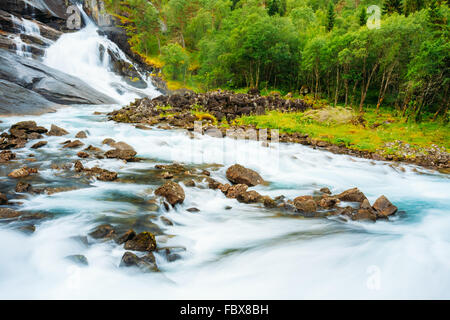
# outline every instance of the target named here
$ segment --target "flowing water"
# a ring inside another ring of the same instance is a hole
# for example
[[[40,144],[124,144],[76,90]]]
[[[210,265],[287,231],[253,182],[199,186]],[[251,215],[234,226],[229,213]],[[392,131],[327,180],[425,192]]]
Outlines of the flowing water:
[[[53,123],[69,131],[70,135],[62,137],[45,137],[49,144],[37,150],[28,148],[37,141],[30,141],[25,148],[15,151],[20,162],[0,166],[0,183],[2,192],[13,189],[15,185],[6,176],[12,169],[20,166],[32,152],[37,161],[28,164],[40,168],[39,175],[31,180],[34,187],[71,186],[76,190],[50,195],[28,195],[21,199],[21,210],[51,213],[54,217],[36,224],[36,230],[31,236],[15,230],[19,225],[15,223],[0,223],[0,298],[90,298],[177,299],[254,298],[339,298],[450,298],[450,182],[448,176],[410,166],[404,166],[404,171],[388,164],[315,150],[301,145],[283,144],[263,147],[260,142],[225,139],[197,135],[193,140],[184,131],[140,130],[131,125],[115,123],[93,111],[108,112],[120,105],[104,106],[74,106],[37,117],[3,117],[0,129],[5,130],[18,121],[31,119],[48,128]],[[392,220],[373,223],[344,221],[338,218],[306,218],[279,214],[256,205],[242,204],[202,185],[191,188],[185,187],[186,201],[170,211],[149,205],[148,200],[153,198],[152,191],[162,183],[152,175],[155,164],[174,162],[181,162],[187,165],[215,164],[210,170],[213,178],[224,183],[227,166],[237,162],[257,170],[270,184],[253,188],[262,194],[273,196],[284,195],[289,198],[312,193],[322,187],[328,187],[335,193],[356,186],[364,192],[371,202],[383,193],[399,208],[399,212]],[[138,95],[132,90],[121,96],[110,83],[121,82],[100,59],[97,47],[107,40],[94,34],[94,26],[64,36],[48,49],[46,63],[77,76],[121,102],[129,101]],[[124,249],[113,242],[100,242],[89,239],[89,245],[81,243],[78,237],[86,235],[97,225],[105,222],[132,226],[137,231],[156,230],[158,246],[178,247],[181,258],[170,263],[162,252],[155,255],[162,273],[146,274],[118,267]],[[75,162],[77,151],[62,149],[60,143],[73,138],[79,130],[88,130],[88,138],[83,143],[105,148],[101,143],[104,137],[126,142],[134,147],[143,161],[126,164],[114,159],[82,160],[86,167],[98,166],[119,172],[120,182],[105,182],[66,177],[67,172],[51,169],[51,163]],[[90,266],[82,267],[72,264],[64,257],[79,253],[87,257]],[[165,216],[174,222],[175,226],[164,226],[159,216]],[[186,211],[192,206],[201,210],[197,214]],[[156,91],[150,86],[147,94],[156,96]]]

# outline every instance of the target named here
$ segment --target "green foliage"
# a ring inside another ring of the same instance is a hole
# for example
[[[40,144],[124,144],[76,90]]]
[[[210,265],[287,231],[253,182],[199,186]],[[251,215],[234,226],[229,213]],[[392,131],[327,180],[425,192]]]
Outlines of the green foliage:
[[[360,26],[362,26],[366,25],[367,21],[367,15],[366,8],[362,6],[360,12],[359,18],[359,22]]]
[[[332,1],[330,1],[328,5],[327,14],[327,30],[330,31],[333,29],[335,22],[335,18],[336,18],[334,5]]]
[[[178,80],[182,79],[184,81],[186,76],[187,70],[189,66],[189,56],[185,50],[177,43],[173,43],[165,46],[161,49],[161,58],[164,63],[164,72],[173,80]]]
[[[388,14],[397,13],[401,14],[403,9],[401,0],[385,0],[383,7],[383,13]]]
[[[196,88],[213,89],[220,87],[235,89],[251,87],[257,87],[264,92],[276,89],[284,93],[291,92],[296,97],[308,92],[317,100],[324,99],[364,112],[370,104],[377,110],[388,104],[408,120],[420,120],[431,113],[436,121],[439,117],[448,118],[449,56],[449,8],[446,1],[436,0],[364,0],[358,1],[300,0],[105,0],[107,10],[120,19],[128,35],[131,48],[151,63],[164,62],[163,72],[172,87],[191,85]],[[365,27],[368,19],[366,8],[374,4],[384,7],[379,29]]]

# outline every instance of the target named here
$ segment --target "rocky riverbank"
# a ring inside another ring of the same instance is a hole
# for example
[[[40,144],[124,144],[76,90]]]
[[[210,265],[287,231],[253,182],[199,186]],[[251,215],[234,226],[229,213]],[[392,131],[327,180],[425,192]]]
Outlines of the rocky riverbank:
[[[284,99],[274,96],[261,96],[255,91],[251,91],[247,94],[235,94],[231,92],[223,91],[209,92],[205,94],[199,94],[188,91],[183,92],[176,92],[169,96],[161,96],[154,99],[145,98],[139,99],[127,106],[110,113],[110,119],[119,122],[156,126],[163,129],[173,129],[180,128],[192,131],[196,121],[200,121],[202,133],[215,132],[220,131],[220,135],[214,134],[214,136],[229,136],[231,132],[244,132],[242,138],[251,138],[252,135],[244,134],[250,130],[262,129],[251,125],[236,125],[234,120],[247,115],[261,115],[268,111],[275,110],[286,112],[304,111],[313,107],[300,99]],[[391,149],[394,144],[396,152],[388,154],[381,150],[373,152],[354,149],[347,147],[342,143],[337,145],[323,140],[312,138],[307,134],[283,132],[276,137],[280,142],[298,143],[338,154],[345,154],[357,157],[369,159],[413,164],[447,173],[450,171],[450,154],[437,146],[432,146],[419,152],[407,144],[400,141],[394,141],[385,145],[385,149]],[[270,130],[266,133],[268,142],[272,139]],[[255,140],[260,137],[254,136]]]

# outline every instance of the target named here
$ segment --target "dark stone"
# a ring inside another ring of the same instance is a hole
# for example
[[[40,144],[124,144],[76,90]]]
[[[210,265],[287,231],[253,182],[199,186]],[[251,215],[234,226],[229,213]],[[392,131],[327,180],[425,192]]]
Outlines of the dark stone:
[[[235,164],[227,169],[226,174],[227,179],[231,182],[235,184],[245,184],[248,186],[254,186],[263,183],[264,181],[258,173],[253,170],[244,167],[238,164]]]
[[[156,248],[156,242],[155,237],[152,233],[148,232],[143,232],[134,237],[133,239],[126,242],[124,247],[126,250],[141,251],[154,251]]]
[[[111,225],[108,224],[104,224],[97,227],[96,228],[93,232],[89,233],[89,234],[92,238],[97,239],[111,238],[115,235],[115,231]]]

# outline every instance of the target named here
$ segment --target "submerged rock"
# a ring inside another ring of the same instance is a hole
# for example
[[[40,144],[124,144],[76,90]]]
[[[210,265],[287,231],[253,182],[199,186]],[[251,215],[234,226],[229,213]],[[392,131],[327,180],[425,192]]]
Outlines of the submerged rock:
[[[135,267],[139,268],[142,272],[157,272],[159,271],[157,267],[155,259],[152,253],[150,253],[147,255],[141,258],[139,257],[135,254],[131,252],[125,252],[121,260],[120,267]]]
[[[12,219],[20,217],[22,213],[11,209],[9,208],[0,208],[0,219]]]
[[[134,230],[131,229],[129,230],[117,238],[116,241],[118,244],[122,244],[126,242],[135,238],[136,236],[136,234]]]
[[[32,187],[31,184],[21,181],[19,181],[16,186],[15,189],[16,192],[19,193],[31,192],[32,191]]]
[[[80,255],[76,254],[78,255],[70,255],[64,258],[68,260],[75,264],[82,266],[88,266],[89,264],[87,259],[84,255]]]
[[[30,174],[37,173],[37,169],[36,168],[32,168],[22,167],[23,168],[16,169],[7,175],[12,178],[23,178],[29,176]]]
[[[6,195],[0,192],[0,205],[4,205],[8,204],[8,199]]]
[[[31,146],[32,149],[37,149],[42,147],[46,145],[47,145],[48,142],[46,141],[40,141]]]
[[[115,234],[115,231],[113,227],[109,224],[104,224],[95,228],[95,230],[88,234],[93,238],[96,239],[112,238]]]
[[[140,251],[154,251],[156,248],[156,242],[155,237],[152,233],[148,232],[143,232],[135,236],[132,240],[130,240],[126,241],[125,244],[124,248],[127,250]]]
[[[172,206],[183,203],[183,202],[185,198],[185,193],[182,187],[178,184],[172,181],[168,181],[162,186],[155,190],[155,195],[161,196],[165,198]]]
[[[87,135],[85,131],[82,131],[78,132],[75,136],[75,138],[79,139],[83,139],[87,138]]]
[[[238,164],[235,164],[227,169],[226,174],[227,179],[234,184],[244,184],[248,186],[255,186],[264,182],[262,178],[258,173],[253,170],[244,167]]]
[[[15,159],[16,155],[16,154],[8,150],[3,150],[5,151],[0,152],[0,163],[4,163],[9,161]]]

